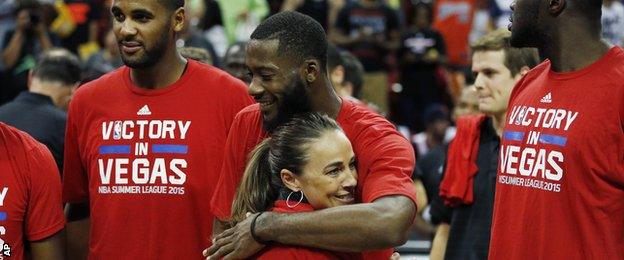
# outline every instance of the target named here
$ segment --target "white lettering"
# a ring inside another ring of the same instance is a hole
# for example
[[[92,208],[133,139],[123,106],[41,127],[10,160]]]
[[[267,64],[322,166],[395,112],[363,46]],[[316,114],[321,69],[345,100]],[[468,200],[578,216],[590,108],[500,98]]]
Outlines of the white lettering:
[[[178,121],[178,123],[180,130],[181,136],[180,138],[185,140],[186,134],[190,126],[191,122],[192,121],[187,121],[183,123],[182,121]]]
[[[99,168],[99,172],[101,179],[101,183],[104,184],[110,184],[110,180],[111,176],[113,159],[108,159],[107,162],[106,167],[104,167],[103,159],[98,159]]]
[[[0,193],[0,206],[4,206],[4,201],[8,192],[9,188],[8,187],[4,187]]]
[[[169,177],[169,181],[171,184],[180,185],[184,184],[186,180],[186,174],[179,169],[182,168],[186,169],[187,165],[187,164],[186,160],[180,159],[173,159],[170,164],[170,170],[177,176],[171,176]]]
[[[128,180],[127,177],[121,175],[125,175],[129,172],[128,171],[127,167],[121,167],[127,165],[129,161],[127,158],[119,158],[115,160],[115,172],[116,184],[128,184]]]

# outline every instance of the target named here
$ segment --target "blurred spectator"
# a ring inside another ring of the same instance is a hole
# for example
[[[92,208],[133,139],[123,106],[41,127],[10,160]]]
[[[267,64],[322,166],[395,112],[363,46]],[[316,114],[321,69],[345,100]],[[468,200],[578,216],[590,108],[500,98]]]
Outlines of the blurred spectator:
[[[478,95],[479,110],[486,115],[467,116],[457,119],[457,135],[449,146],[444,174],[439,187],[441,195],[432,198],[431,209],[432,222],[439,224],[431,251],[431,258],[436,259],[466,259],[466,255],[474,259],[487,259],[490,239],[490,231],[492,218],[501,133],[503,128],[510,95],[515,84],[533,67],[539,63],[536,49],[525,48],[521,49],[511,47],[510,43],[511,33],[505,28],[487,35],[473,44],[472,70],[477,74],[475,84]]]
[[[101,0],[64,0],[65,4],[71,13],[76,27],[73,33],[72,33],[67,37],[62,39],[62,45],[66,48],[75,53],[80,54],[81,58],[86,59],[97,51],[99,47],[97,42],[98,32],[98,21],[102,13],[101,8],[105,3]]]
[[[310,16],[320,23],[327,33],[335,23],[338,13],[345,5],[345,0],[284,0],[280,10],[285,11],[296,11]]]
[[[0,2],[0,43],[5,42],[4,38],[6,33],[10,30],[14,28],[16,24],[16,20],[15,11],[17,7],[17,3],[16,0],[5,0]]]
[[[467,115],[472,115],[480,113],[478,106],[478,102],[476,90],[474,85],[470,85],[462,88],[460,95],[454,107],[452,115],[452,121],[456,121],[459,117]]]
[[[344,65],[344,60],[341,55],[338,47],[333,44],[329,43],[327,50],[327,69],[330,80],[334,89],[339,96],[343,97],[344,95],[342,89],[342,85],[344,81],[344,76],[345,72]]]
[[[220,59],[224,56],[229,44],[228,40],[223,23],[223,20],[219,3],[215,0],[204,0],[204,7],[205,11],[198,24],[198,28],[203,32],[204,36],[212,45],[215,51],[218,58]]]
[[[248,41],[251,34],[268,13],[268,6],[266,0],[221,0],[219,3],[223,20],[223,23],[228,40],[229,43],[233,43],[239,41]]]
[[[425,131],[412,136],[412,142],[416,149],[417,157],[427,154],[430,150],[447,144],[454,137],[454,130],[449,131],[451,124],[448,108],[441,104],[432,104],[424,111],[425,125]]]
[[[246,43],[244,42],[238,42],[229,47],[223,59],[223,69],[231,75],[243,81],[249,85],[251,82],[251,77],[245,63],[246,51],[245,53]]]
[[[415,6],[414,24],[402,35],[400,43],[400,48],[398,52],[398,58],[400,62],[402,91],[400,93],[395,122],[399,124],[409,126],[412,132],[422,131],[424,127],[422,115],[426,107],[434,103],[442,103],[447,100],[446,85],[438,72],[440,65],[446,61],[446,50],[444,41],[440,33],[431,28],[431,10],[429,6],[425,4],[419,4]]]
[[[22,92],[16,99],[0,107],[0,121],[13,126],[28,133],[38,141],[46,145],[51,152],[60,170],[62,171],[63,159],[64,136],[66,125],[66,109],[71,96],[80,83],[81,68],[80,59],[66,49],[52,49],[42,54],[37,64],[30,72],[29,91]]]
[[[340,53],[343,60],[344,74],[344,79],[338,94],[343,93],[340,95],[349,96],[360,100],[361,94],[361,90],[364,83],[364,70],[363,66],[359,60],[352,54],[347,51],[343,51]]]
[[[192,47],[206,50],[212,58],[212,63],[210,64],[215,64],[215,66],[218,66],[219,62],[215,51],[212,45],[197,29],[191,22],[191,15],[186,15],[184,23],[184,28],[178,36],[176,43],[176,48],[188,47]],[[190,0],[186,0],[184,4],[189,5]]]
[[[602,25],[602,33],[603,37],[611,43],[615,45],[623,46],[622,45],[624,38],[624,5],[618,0],[603,0],[601,21]]]
[[[180,47],[182,48],[178,48],[179,53],[185,58],[195,60],[205,64],[212,65],[213,59],[210,54],[209,52],[208,52],[204,49],[193,47]]]
[[[456,67],[468,67],[470,58],[469,55],[469,48],[468,37],[472,27],[473,17],[477,0],[439,0],[435,1],[434,12],[434,22],[433,27],[442,34],[446,44],[448,60],[449,64]]]
[[[97,53],[91,56],[86,63],[85,68],[85,77],[89,79],[95,79],[117,68],[121,67],[123,63],[121,59],[119,51],[118,44],[113,31],[109,30],[104,40],[104,48]]]
[[[366,107],[375,112],[379,113],[379,109],[373,104],[368,104],[358,99],[356,96],[362,88],[364,72],[362,65],[357,58],[347,51],[341,50],[332,43],[328,44],[327,55],[328,56],[327,63],[328,74],[334,90],[341,98],[350,100],[358,104]]]
[[[400,35],[399,30],[399,20],[396,11],[387,6],[383,0],[359,0],[357,3],[345,6],[339,13],[337,18],[335,30],[330,30],[330,37],[334,43],[348,50],[356,56],[362,63],[366,72],[364,78],[364,85],[362,89],[362,99],[379,106],[382,112],[388,111],[388,69],[386,65],[385,59],[388,54],[398,48],[398,43]]]
[[[491,12],[489,4],[490,0],[477,0],[475,12],[473,18],[472,28],[469,35],[469,43],[473,43],[491,31],[494,30],[495,26],[494,22],[491,18]],[[506,22],[509,23],[509,20]]]
[[[434,4],[434,20],[433,27],[441,33],[445,41],[448,59],[447,66],[447,90],[453,100],[457,98],[461,89],[465,84],[467,74],[470,74],[469,67],[469,35],[472,29],[472,25],[476,4],[478,0],[437,0]]]
[[[494,24],[495,28],[500,29],[506,29],[510,22],[510,18],[512,14],[510,7],[514,0],[493,0],[491,4],[491,14],[495,17]]]
[[[17,18],[15,30],[8,31],[5,37],[5,41],[2,48],[2,63],[4,67],[0,100],[0,104],[4,103],[16,97],[18,93],[26,89],[28,71],[35,66],[36,58],[39,53],[52,47],[52,42],[46,27],[41,18],[40,4],[34,0],[22,0],[16,10]]]

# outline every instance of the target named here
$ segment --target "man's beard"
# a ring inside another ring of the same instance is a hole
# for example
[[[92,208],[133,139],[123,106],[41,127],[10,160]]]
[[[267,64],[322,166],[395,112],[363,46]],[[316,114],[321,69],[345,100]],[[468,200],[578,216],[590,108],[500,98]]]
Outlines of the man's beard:
[[[528,4],[532,5],[527,7],[533,11],[529,12],[525,12],[526,16],[519,19],[525,20],[524,26],[521,26],[521,24],[513,24],[512,26],[510,42],[511,46],[517,48],[534,47],[538,47],[543,40],[544,36],[539,31],[539,12],[539,3],[540,2],[536,1]],[[519,22],[514,19],[513,23]]]
[[[279,126],[288,121],[295,115],[312,111],[311,105],[306,91],[304,82],[300,78],[295,78],[291,84],[291,86],[288,91],[283,94],[282,101],[278,107],[277,115],[271,120],[263,120],[263,126],[265,130],[270,133]]]
[[[150,67],[154,65],[159,62],[163,55],[167,47],[167,43],[169,39],[168,34],[162,34],[162,35],[154,45],[152,49],[145,49],[145,53],[137,59],[127,59],[123,53],[121,53],[121,58],[124,64],[129,67],[135,69],[141,69]]]

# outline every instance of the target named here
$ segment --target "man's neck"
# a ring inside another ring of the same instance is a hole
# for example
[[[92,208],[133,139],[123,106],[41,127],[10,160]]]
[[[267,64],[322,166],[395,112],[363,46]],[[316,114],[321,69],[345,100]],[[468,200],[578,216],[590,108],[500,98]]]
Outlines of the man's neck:
[[[131,81],[137,86],[148,89],[156,89],[166,87],[176,82],[183,74],[187,65],[187,61],[175,52],[173,57],[169,58],[163,56],[159,62],[151,67],[139,69],[131,69]]]
[[[316,90],[310,93],[310,98],[313,111],[323,112],[332,118],[336,119],[340,111],[341,107],[342,101],[338,95],[334,90],[331,85],[329,79],[325,77],[323,81],[319,82],[319,86],[310,86]]]
[[[551,63],[552,70],[556,72],[567,72],[576,71],[586,67],[592,64],[601,58],[611,47],[602,40],[599,32],[595,32],[588,24],[579,24],[582,20],[578,20],[572,20],[569,25],[562,27],[558,32],[551,34],[553,35],[544,45],[540,47],[540,54],[549,59]]]
[[[60,85],[56,84],[55,84],[51,86],[50,85],[44,86],[43,85],[33,86],[30,87],[29,92],[41,95],[50,97],[50,98],[55,106],[58,106],[60,102],[61,96],[56,92],[51,90],[56,87],[60,87]],[[45,83],[40,83],[43,84]]]

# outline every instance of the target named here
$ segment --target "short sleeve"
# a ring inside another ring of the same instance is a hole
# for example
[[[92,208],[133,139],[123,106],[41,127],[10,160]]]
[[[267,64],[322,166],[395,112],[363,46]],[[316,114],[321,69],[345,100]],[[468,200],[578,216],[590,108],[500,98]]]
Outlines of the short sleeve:
[[[240,114],[235,118],[228,135],[224,149],[223,163],[217,184],[210,203],[210,207],[213,214],[220,220],[228,220],[231,215],[231,208],[237,189],[242,177],[246,161],[246,147],[245,143],[246,137],[246,126],[241,124],[241,116]]]
[[[366,203],[371,202],[381,197],[395,195],[403,195],[409,198],[416,204],[416,194],[411,177],[414,169],[415,161],[415,156],[413,148],[408,141],[397,133],[375,138],[357,155],[360,162],[369,162],[368,167],[361,167],[369,170],[365,178],[362,189],[362,201]]]
[[[247,85],[239,79],[226,75],[229,79],[229,85],[228,90],[226,93],[226,98],[229,99],[227,106],[224,112],[226,115],[226,125],[228,134],[232,127],[233,129],[232,125],[237,115],[241,110],[255,102],[253,100],[247,91]]]
[[[38,144],[31,151],[28,155],[28,160],[29,178],[29,191],[28,204],[25,222],[25,232],[26,236],[29,241],[36,241],[44,239],[62,230],[65,224],[61,199],[61,181],[57,166],[51,154],[44,145]]]
[[[88,186],[88,178],[81,159],[78,138],[79,140],[79,134],[76,122],[78,116],[76,107],[78,107],[77,103],[79,98],[77,95],[71,102],[68,112],[68,116],[65,136],[63,182],[63,201],[66,203],[80,203],[85,202],[89,199]]]

